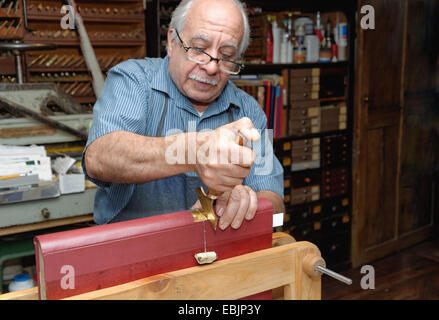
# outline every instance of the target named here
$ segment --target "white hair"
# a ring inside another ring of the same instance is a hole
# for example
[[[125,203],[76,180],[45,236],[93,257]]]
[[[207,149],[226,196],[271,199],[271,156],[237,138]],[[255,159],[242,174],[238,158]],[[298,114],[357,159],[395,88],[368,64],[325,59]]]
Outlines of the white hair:
[[[170,29],[174,29],[181,33],[185,25],[186,21],[187,15],[192,5],[195,0],[182,0],[173,12],[169,26]],[[244,27],[243,37],[239,46],[238,51],[239,56],[243,56],[250,42],[250,26],[248,20],[248,16],[246,10],[246,5],[239,0],[231,0],[236,4],[240,10],[243,19]],[[178,40],[175,32],[173,32],[174,40]]]

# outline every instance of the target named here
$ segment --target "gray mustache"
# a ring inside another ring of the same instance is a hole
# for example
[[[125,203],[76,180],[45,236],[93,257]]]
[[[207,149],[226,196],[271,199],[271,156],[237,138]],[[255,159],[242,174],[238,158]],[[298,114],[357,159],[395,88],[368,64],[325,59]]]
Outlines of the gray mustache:
[[[217,80],[213,80],[202,78],[198,76],[190,73],[188,77],[193,80],[199,81],[200,82],[209,84],[214,85],[218,85],[218,81]]]

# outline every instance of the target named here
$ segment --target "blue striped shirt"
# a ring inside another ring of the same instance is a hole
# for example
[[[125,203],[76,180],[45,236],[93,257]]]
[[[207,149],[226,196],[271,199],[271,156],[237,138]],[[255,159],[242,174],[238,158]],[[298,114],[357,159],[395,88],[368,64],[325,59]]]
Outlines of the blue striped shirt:
[[[101,93],[94,107],[93,121],[83,156],[83,167],[87,176],[84,158],[87,147],[96,139],[106,134],[120,130],[132,132],[144,136],[155,136],[163,113],[166,95],[168,99],[168,106],[163,125],[162,136],[175,134],[175,129],[185,132],[207,129],[215,129],[228,123],[230,110],[235,121],[243,117],[249,117],[262,136],[260,142],[251,145],[257,155],[255,163],[244,183],[256,191],[269,190],[279,194],[283,199],[283,169],[278,160],[274,155],[269,133],[266,129],[266,117],[256,100],[229,81],[218,98],[201,116],[188,99],[179,91],[168,72],[168,57],[163,59],[157,58],[148,58],[137,60],[131,59],[117,65],[110,70]],[[199,186],[204,186],[195,172],[188,173],[139,184],[125,184],[107,183],[88,177],[87,178],[98,185],[94,208],[94,218],[97,224],[101,224],[190,209],[197,199],[195,189]],[[111,157],[111,150],[108,150],[108,157]]]

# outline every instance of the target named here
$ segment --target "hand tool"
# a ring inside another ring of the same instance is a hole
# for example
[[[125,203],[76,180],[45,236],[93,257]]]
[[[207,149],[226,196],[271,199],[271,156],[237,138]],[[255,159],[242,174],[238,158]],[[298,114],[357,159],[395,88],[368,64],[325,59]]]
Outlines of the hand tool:
[[[60,66],[60,67],[64,67],[68,65],[75,57],[75,55],[72,55],[67,58],[66,59]]]
[[[13,2],[10,2],[10,3],[6,11],[6,15],[8,16],[13,4]]]
[[[194,209],[190,212],[201,215],[198,219],[203,219],[208,220],[211,224],[214,230],[216,230],[218,222],[217,216],[214,211],[214,202],[222,193],[218,191],[211,188],[207,195],[203,188],[199,186],[196,190],[198,198],[203,209]],[[243,147],[244,144],[244,139],[240,134],[238,137],[238,144]]]
[[[109,68],[119,54],[117,51],[108,61],[103,68],[105,70]]]
[[[67,55],[63,55],[53,63],[54,68],[56,66],[57,66],[66,59]],[[61,73],[61,76],[63,76],[63,73]]]
[[[20,27],[21,27],[22,19],[20,19],[12,34],[12,36],[15,36]]]
[[[15,0],[14,13],[15,14],[17,14],[18,7],[19,1],[17,0]]]
[[[76,93],[83,84],[84,83],[78,82],[78,85],[71,91],[71,95],[75,95]]]
[[[14,20],[13,19],[7,28],[5,34],[5,36],[8,35],[9,31],[14,24]]]
[[[45,66],[48,67],[49,67],[58,59],[58,55],[54,55],[50,60],[46,62]]]
[[[45,55],[45,57],[40,60],[38,64],[38,65],[42,65],[44,62],[50,58],[50,55]]]
[[[40,55],[29,63],[28,66],[29,67],[31,66],[44,56],[42,53],[41,55]]]
[[[5,27],[8,22],[8,20],[5,20],[0,26],[0,33],[1,31],[4,27]]]

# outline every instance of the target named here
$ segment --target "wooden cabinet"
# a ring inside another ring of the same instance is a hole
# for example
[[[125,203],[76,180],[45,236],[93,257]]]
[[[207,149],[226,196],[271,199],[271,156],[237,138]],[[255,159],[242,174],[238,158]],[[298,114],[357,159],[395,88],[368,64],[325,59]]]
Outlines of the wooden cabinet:
[[[353,198],[352,262],[354,267],[364,264],[425,239],[432,234],[434,213],[435,173],[438,161],[438,117],[434,110],[438,103],[435,93],[435,79],[437,50],[434,46],[439,32],[437,18],[439,2],[424,0],[366,0],[360,0],[358,6],[371,5],[375,10],[375,30],[364,30],[357,26],[357,36],[354,125]]]

